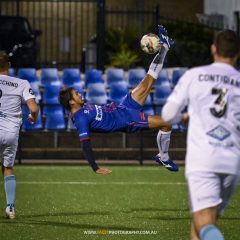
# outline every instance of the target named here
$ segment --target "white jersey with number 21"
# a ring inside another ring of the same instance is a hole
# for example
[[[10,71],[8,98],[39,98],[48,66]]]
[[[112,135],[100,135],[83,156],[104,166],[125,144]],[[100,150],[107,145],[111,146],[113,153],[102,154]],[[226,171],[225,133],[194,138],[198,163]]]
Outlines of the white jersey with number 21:
[[[181,78],[172,93],[168,99],[183,108],[188,105],[188,112],[190,117],[187,141],[186,173],[197,171],[203,171],[233,174],[240,174],[240,74],[235,68],[230,65],[222,63],[215,63],[208,65],[199,67],[188,70]]]

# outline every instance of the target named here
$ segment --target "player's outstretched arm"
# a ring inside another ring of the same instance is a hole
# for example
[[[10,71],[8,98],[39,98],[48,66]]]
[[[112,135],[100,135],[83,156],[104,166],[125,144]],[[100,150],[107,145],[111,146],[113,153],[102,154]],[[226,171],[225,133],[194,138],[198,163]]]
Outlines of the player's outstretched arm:
[[[93,170],[95,172],[98,174],[108,174],[112,172],[112,170],[107,169],[103,169],[99,168],[99,167],[96,162],[95,159],[91,144],[90,140],[87,140],[83,141],[83,152],[85,156]]]

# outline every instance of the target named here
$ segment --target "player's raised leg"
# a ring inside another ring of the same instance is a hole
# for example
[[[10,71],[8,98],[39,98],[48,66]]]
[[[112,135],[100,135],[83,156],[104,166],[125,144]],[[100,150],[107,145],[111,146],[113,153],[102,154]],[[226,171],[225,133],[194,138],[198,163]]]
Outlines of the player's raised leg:
[[[159,151],[159,152],[155,157],[154,155],[154,159],[158,164],[162,165],[166,168],[171,171],[178,171],[178,165],[176,165],[173,161],[169,159],[169,154],[168,154],[170,142],[171,130],[171,126],[169,125],[165,125],[167,126],[161,126],[157,136],[157,143]],[[158,28],[159,37],[162,44],[162,48],[164,48],[166,52],[167,51],[174,45],[174,42],[168,37],[166,29],[161,25],[159,25]],[[154,75],[154,69],[158,68],[161,69],[162,67],[162,63],[159,59],[155,59],[155,63],[154,60],[150,67],[149,72],[152,75]],[[154,125],[155,121],[156,120],[151,118],[149,119],[150,123]]]
[[[153,60],[150,66],[147,74],[145,77],[132,92],[131,94],[133,99],[141,105],[144,105],[145,101],[151,90],[153,84],[158,77],[163,67],[163,63],[166,55],[168,51],[174,44],[172,40],[167,36],[167,33],[164,27],[160,25],[158,27],[160,41],[161,43],[161,48],[160,50]]]

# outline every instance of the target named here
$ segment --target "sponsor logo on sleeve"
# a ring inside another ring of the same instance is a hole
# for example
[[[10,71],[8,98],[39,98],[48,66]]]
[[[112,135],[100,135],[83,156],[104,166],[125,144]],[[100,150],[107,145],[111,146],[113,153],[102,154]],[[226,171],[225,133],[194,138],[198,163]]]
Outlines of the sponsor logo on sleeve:
[[[30,87],[29,89],[29,93],[32,95],[34,95],[33,91]]]
[[[95,120],[100,121],[102,120],[103,114],[101,106],[99,106],[95,105],[96,111],[96,115]]]
[[[85,132],[78,135],[81,137],[87,135],[87,132]]]

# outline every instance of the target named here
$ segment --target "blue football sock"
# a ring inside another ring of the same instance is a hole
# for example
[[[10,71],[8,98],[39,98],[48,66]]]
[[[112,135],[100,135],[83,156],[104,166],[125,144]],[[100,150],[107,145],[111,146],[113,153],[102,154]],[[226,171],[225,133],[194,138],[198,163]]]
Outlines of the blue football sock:
[[[4,178],[6,197],[7,202],[7,206],[14,207],[15,202],[16,186],[16,182],[15,175],[11,175],[9,176],[5,176]]]
[[[214,225],[207,225],[203,227],[200,231],[200,239],[203,240],[224,240],[224,238],[222,234],[218,228]]]

